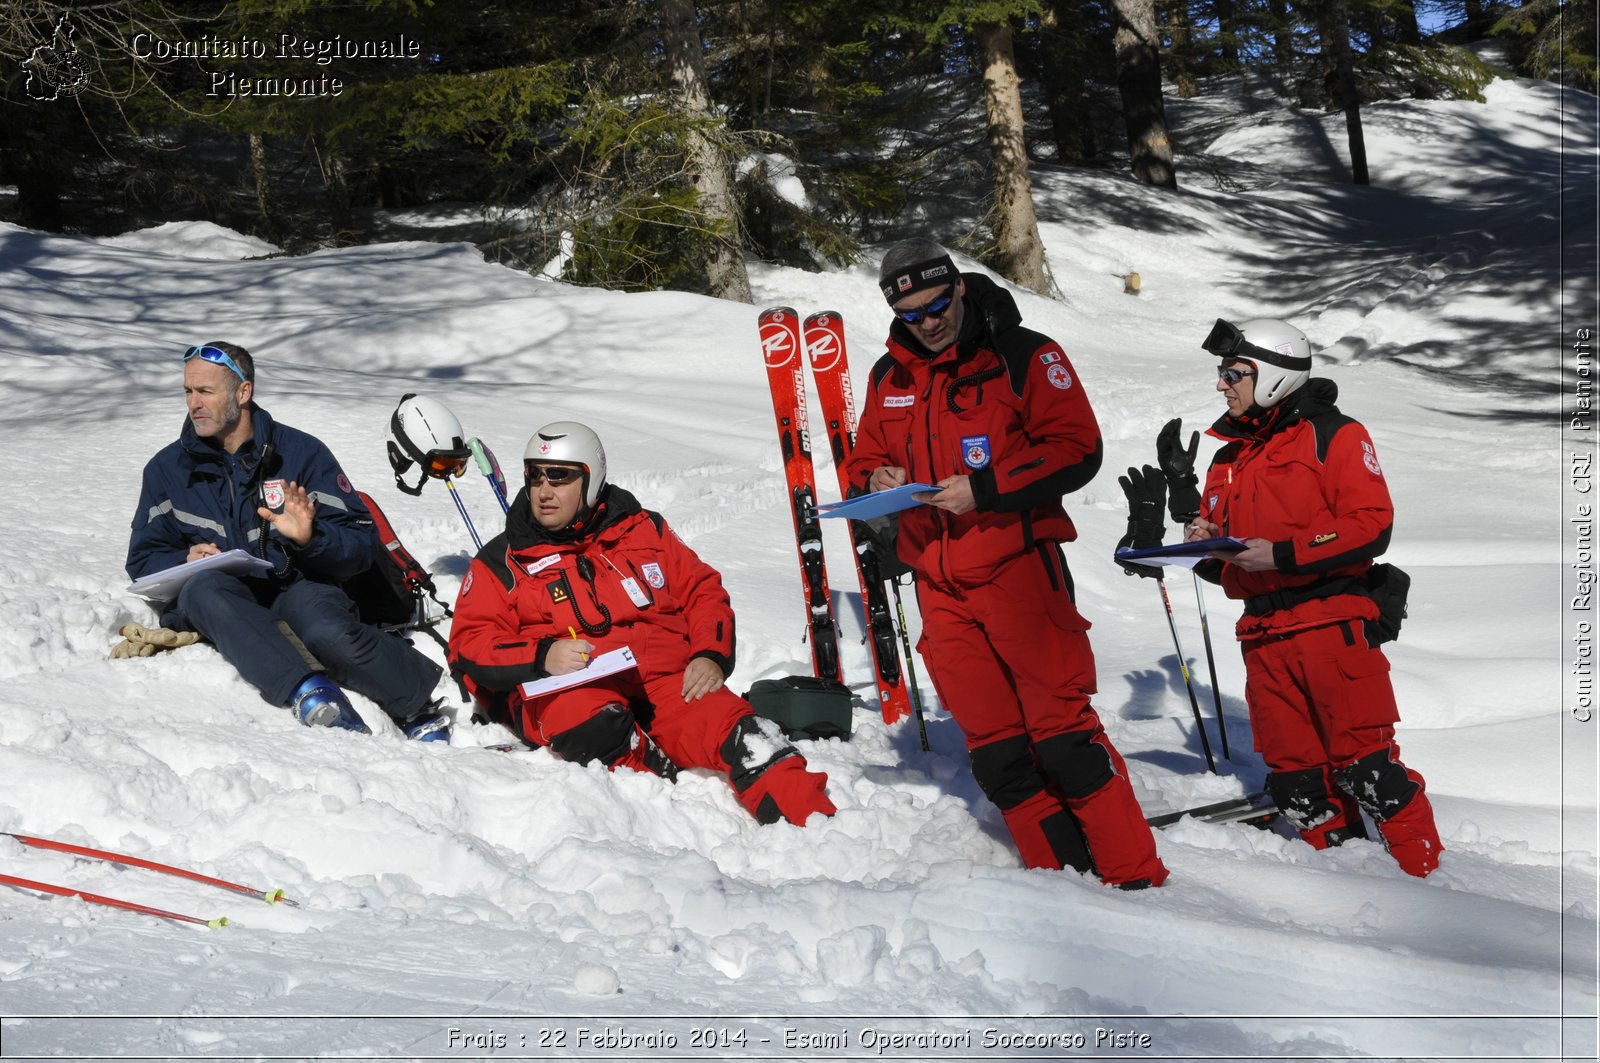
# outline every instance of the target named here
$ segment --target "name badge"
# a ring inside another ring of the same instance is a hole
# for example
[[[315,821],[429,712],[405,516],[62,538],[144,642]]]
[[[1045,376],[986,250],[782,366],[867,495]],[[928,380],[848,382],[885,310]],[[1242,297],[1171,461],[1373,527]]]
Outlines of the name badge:
[[[640,608],[648,607],[651,603],[650,598],[645,594],[634,577],[626,577],[621,580],[621,585],[634,605]]]

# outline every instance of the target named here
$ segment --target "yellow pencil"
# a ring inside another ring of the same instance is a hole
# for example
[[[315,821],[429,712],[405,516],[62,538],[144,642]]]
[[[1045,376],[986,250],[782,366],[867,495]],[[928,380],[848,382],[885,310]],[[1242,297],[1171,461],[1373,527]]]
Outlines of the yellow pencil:
[[[573,627],[569,624],[569,635],[573,641],[579,641]],[[586,665],[589,661],[589,655],[586,653],[580,653],[581,657]]]

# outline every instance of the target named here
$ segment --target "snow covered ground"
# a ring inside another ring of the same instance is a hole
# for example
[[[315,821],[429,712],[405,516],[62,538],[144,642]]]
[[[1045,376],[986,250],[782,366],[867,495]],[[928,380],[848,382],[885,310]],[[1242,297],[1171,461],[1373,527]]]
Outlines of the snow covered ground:
[[[213,931],[16,890],[0,890],[0,1057],[170,1058],[1199,1058],[1594,1059],[1596,1039],[1596,726],[1571,719],[1561,693],[1573,627],[1560,539],[1569,456],[1559,428],[1564,248],[1593,251],[1596,100],[1536,82],[1497,81],[1485,103],[1389,102],[1364,111],[1374,186],[1356,189],[1337,177],[1343,120],[1203,99],[1171,106],[1188,159],[1177,194],[1146,189],[1114,171],[1043,170],[1035,176],[1042,231],[1064,302],[1018,293],[1026,322],[1063,340],[1099,413],[1109,452],[1102,476],[1068,500],[1082,537],[1068,552],[1100,662],[1099,708],[1152,814],[1258,789],[1265,769],[1251,749],[1230,603],[1208,594],[1232,758],[1207,775],[1156,589],[1109,562],[1126,516],[1115,473],[1153,458],[1155,432],[1172,415],[1199,429],[1222,410],[1200,342],[1215,317],[1288,316],[1327,352],[1317,366],[1374,436],[1399,508],[1391,559],[1413,573],[1410,619],[1392,653],[1407,761],[1426,775],[1448,853],[1430,880],[1408,879],[1373,842],[1321,854],[1280,833],[1184,821],[1157,838],[1173,874],[1167,888],[1125,895],[1070,874],[1025,871],[970,777],[957,728],[936,706],[927,721],[933,752],[860,706],[853,741],[808,744],[841,812],[809,829],[756,826],[718,778],[661,781],[482,749],[506,733],[462,723],[448,749],[405,743],[367,703],[373,737],[307,730],[254,694],[207,646],[141,660],[107,660],[117,626],[150,615],[124,588],[122,564],[142,463],[181,427],[179,352],[190,342],[231,338],[258,355],[258,401],[279,419],[322,436],[452,598],[472,551],[465,528],[437,483],[416,500],[395,491],[382,447],[389,413],[405,391],[439,398],[511,465],[538,423],[579,418],[601,432],[616,480],[661,512],[726,578],[742,628],[734,688],[808,667],[794,554],[754,322],[760,304],[842,311],[861,387],[888,322],[868,264],[831,274],[755,267],[756,308],[671,293],[627,295],[567,287],[487,264],[469,246],[403,242],[257,261],[258,241],[191,223],[100,241],[0,227],[0,414],[8,462],[0,493],[0,829],[116,849],[287,892],[296,909],[0,840],[0,872],[233,921]],[[1208,718],[1211,706],[1192,587],[1175,579],[1171,592]],[[858,692],[870,689],[857,619],[844,610],[846,666]],[[486,538],[500,518],[487,484],[462,483],[462,496]],[[856,604],[841,529],[828,527],[836,600]],[[1592,306],[1591,273],[1565,296]]]

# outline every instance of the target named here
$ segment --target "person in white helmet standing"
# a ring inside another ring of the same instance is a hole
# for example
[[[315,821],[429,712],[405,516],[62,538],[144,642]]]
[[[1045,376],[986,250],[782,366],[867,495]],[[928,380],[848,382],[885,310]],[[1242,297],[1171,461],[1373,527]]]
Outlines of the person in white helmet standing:
[[[1391,855],[1405,872],[1422,878],[1436,869],[1443,850],[1422,776],[1402,763],[1394,729],[1399,713],[1381,643],[1395,636],[1403,609],[1403,575],[1372,563],[1388,546],[1395,513],[1381,466],[1366,428],[1336,408],[1337,385],[1311,376],[1312,352],[1304,332],[1283,320],[1255,319],[1233,324],[1219,318],[1202,347],[1219,359],[1217,387],[1228,409],[1208,432],[1226,443],[1213,459],[1185,537],[1191,541],[1227,535],[1244,540],[1246,548],[1203,562],[1196,570],[1245,605],[1237,628],[1246,667],[1246,692],[1255,744],[1270,769],[1266,787],[1300,835],[1318,850],[1366,835],[1360,811],[1371,815]],[[1157,441],[1169,485],[1193,498],[1193,445],[1185,454],[1174,422]]]
[[[370,733],[339,684],[371,697],[410,739],[448,741],[450,720],[431,695],[444,670],[400,638],[360,621],[356,607],[339,585],[371,567],[384,550],[369,514],[329,449],[315,437],[278,422],[254,402],[255,368],[250,352],[232,343],[216,342],[189,347],[183,357],[187,417],[179,437],[146,463],[125,569],[133,579],[238,548],[265,560],[271,567],[250,574],[204,570],[183,583],[175,599],[162,605],[162,627],[201,633],[270,703],[289,707],[301,723]],[[301,645],[285,634],[285,624]]]
[[[762,824],[784,819],[803,826],[814,812],[830,817],[836,810],[825,790],[827,775],[809,771],[805,760],[771,721],[757,717],[747,702],[726,688],[735,650],[734,614],[719,575],[632,494],[607,480],[606,455],[597,434],[581,423],[560,420],[537,429],[524,451],[524,487],[509,507],[506,531],[487,542],[469,567],[455,607],[450,640],[451,668],[490,716],[566,761],[628,767],[674,779],[679,768],[702,768],[726,773],[741,804]],[[581,672],[593,656],[627,646],[638,667],[531,698],[524,696],[522,682]]]

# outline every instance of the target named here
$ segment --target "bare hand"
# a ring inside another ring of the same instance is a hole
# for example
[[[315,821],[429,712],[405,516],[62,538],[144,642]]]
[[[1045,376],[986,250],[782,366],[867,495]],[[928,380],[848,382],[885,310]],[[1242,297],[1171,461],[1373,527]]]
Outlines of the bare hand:
[[[303,547],[310,541],[315,517],[315,507],[306,490],[292,480],[286,487],[282,513],[276,513],[264,506],[258,507],[257,514],[272,524],[281,536]]]
[[[583,639],[559,639],[551,645],[546,654],[544,665],[546,673],[553,676],[567,674],[586,668],[594,649],[593,644]]]
[[[1275,571],[1277,567],[1274,557],[1272,541],[1259,538],[1245,538],[1246,549],[1227,554],[1215,554],[1229,563],[1247,571]]]
[[[199,543],[190,547],[185,562],[192,562],[210,556],[218,555],[222,551],[213,543]]]
[[[975,506],[970,476],[958,475],[941,480],[938,484],[939,492],[921,492],[912,496],[917,500],[935,506],[956,516],[974,510]]]
[[[684,672],[682,696],[686,702],[694,701],[722,687],[725,682],[725,677],[719,667],[708,658],[698,657],[690,661]]]
[[[1215,524],[1200,517],[1196,517],[1186,526],[1185,541],[1194,541],[1217,537],[1220,528]]]
[[[907,470],[902,467],[881,466],[874,470],[869,481],[869,489],[874,492],[889,490],[902,486],[908,482]]]

